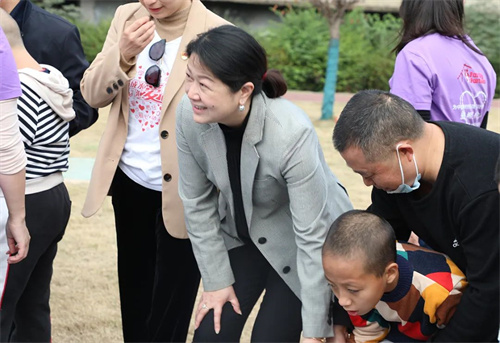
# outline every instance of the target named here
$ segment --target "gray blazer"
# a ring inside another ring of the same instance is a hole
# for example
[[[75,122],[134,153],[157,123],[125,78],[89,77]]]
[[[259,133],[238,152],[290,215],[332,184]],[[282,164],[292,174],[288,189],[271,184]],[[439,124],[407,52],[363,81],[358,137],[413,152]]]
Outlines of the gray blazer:
[[[243,203],[251,239],[273,267],[302,302],[303,336],[308,337],[321,337],[332,336],[332,329],[327,323],[328,311],[331,294],[322,270],[321,249],[331,223],[342,213],[352,208],[349,198],[337,179],[330,170],[324,158],[314,127],[306,114],[292,103],[282,98],[269,99],[262,93],[254,96],[250,115],[243,138],[241,156],[241,182]],[[227,167],[225,138],[218,124],[198,124],[193,119],[192,107],[188,98],[184,96],[177,109],[176,125],[179,169],[179,193],[184,205],[187,229],[200,270],[205,291],[214,291],[231,285],[235,282],[227,251],[243,244],[238,236],[234,220],[233,200]]]

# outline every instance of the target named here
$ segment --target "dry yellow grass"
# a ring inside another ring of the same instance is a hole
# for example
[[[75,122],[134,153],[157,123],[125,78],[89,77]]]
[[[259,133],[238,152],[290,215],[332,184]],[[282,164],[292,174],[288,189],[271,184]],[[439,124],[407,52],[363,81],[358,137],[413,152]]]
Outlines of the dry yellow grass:
[[[69,342],[75,343],[84,342],[117,342],[122,340],[117,281],[115,232],[113,214],[109,199],[106,200],[101,210],[93,218],[85,219],[80,214],[88,183],[82,182],[66,181],[72,200],[72,214],[63,240],[59,245],[59,251],[55,261],[51,300],[54,343]],[[331,138],[334,122],[317,120],[320,116],[321,104],[316,102],[296,101],[311,117],[317,130],[326,158],[331,168],[348,190],[351,200],[356,208],[366,208],[370,202],[370,189],[364,186],[360,177],[354,174],[345,164],[338,153],[333,149]],[[106,110],[101,110],[101,119],[92,127],[71,140],[71,157],[93,157],[106,121]],[[500,109],[498,103],[490,114],[489,129],[500,133]],[[252,324],[250,320],[242,336],[242,342],[249,342],[249,334]],[[339,114],[344,103],[336,102],[335,113]],[[189,342],[193,331],[191,324]]]

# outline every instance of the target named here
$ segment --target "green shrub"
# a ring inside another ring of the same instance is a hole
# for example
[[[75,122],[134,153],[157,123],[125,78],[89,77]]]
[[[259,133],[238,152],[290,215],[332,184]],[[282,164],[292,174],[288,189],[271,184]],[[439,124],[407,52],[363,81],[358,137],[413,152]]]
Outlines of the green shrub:
[[[327,51],[330,38],[329,29],[326,19],[314,8],[289,9],[284,12],[274,11],[280,18],[281,22],[271,22],[267,28],[253,33],[267,51],[269,67],[279,69],[287,81],[289,88],[294,89],[321,91],[324,87],[327,58]],[[356,10],[347,14],[341,27],[339,55],[339,68],[337,82],[337,92],[354,92],[367,88],[388,89],[388,81],[393,72],[394,58],[390,53],[400,24],[398,19],[391,15],[386,15],[382,18],[374,14],[365,14],[360,10]]]
[[[266,28],[255,30],[244,27],[254,35],[267,51],[269,68],[275,68],[281,71],[287,81],[289,88],[316,91],[322,91],[325,80],[328,44],[330,37],[327,21],[315,8],[289,8],[283,11],[272,9],[280,21],[271,21]],[[340,92],[356,92],[363,89],[389,89],[388,81],[393,71],[395,55],[390,52],[395,45],[401,20],[391,14],[381,15],[363,13],[360,8],[347,13],[341,26],[340,37],[338,74],[336,90]],[[496,72],[500,72],[500,21],[498,17],[498,8],[491,2],[486,2],[478,6],[466,6],[466,19],[467,29],[474,41],[489,59]],[[78,8],[61,4],[63,0],[44,0],[36,2],[48,10],[63,16],[77,25],[80,31],[83,48],[90,63],[101,50],[112,19],[103,20],[97,25],[75,19]],[[500,96],[500,78],[497,78],[496,97]]]
[[[101,50],[107,35],[107,33],[111,23],[112,18],[108,18],[110,19],[103,20],[98,24],[96,25],[90,22],[78,21],[75,22],[80,32],[82,44],[87,59],[91,64],[96,56]]]
[[[65,4],[65,0],[40,0],[38,1],[33,1],[35,4],[48,11],[64,18],[71,22],[73,22],[82,15],[81,14],[80,8],[72,4]]]
[[[497,80],[495,98],[500,97],[500,81],[498,75],[500,71],[500,34],[497,33],[500,32],[499,7],[495,5],[493,2],[485,2],[480,5],[466,7],[466,24],[467,30],[474,42],[478,47],[487,57],[495,70],[497,74]]]
[[[401,22],[391,14],[386,14],[382,18],[375,14],[366,14],[358,9],[347,14],[341,27],[340,42],[339,66],[337,86],[337,90],[343,92],[355,92],[364,89],[376,89],[389,90],[388,81],[392,74],[394,66],[394,56],[390,52],[394,45],[398,30]]]
[[[314,8],[296,9],[291,8],[283,12],[273,10],[280,18],[281,22],[270,22],[268,27],[253,33],[266,50],[268,57],[268,67],[279,69],[287,81],[289,88],[316,91],[321,91],[324,83],[329,35],[327,21]]]

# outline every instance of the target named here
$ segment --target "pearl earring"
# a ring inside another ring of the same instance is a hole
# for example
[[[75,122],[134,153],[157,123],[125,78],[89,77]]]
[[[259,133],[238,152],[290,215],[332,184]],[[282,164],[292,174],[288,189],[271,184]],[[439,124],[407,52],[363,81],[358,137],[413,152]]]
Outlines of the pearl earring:
[[[245,109],[245,105],[241,104],[240,104],[238,109],[239,109],[240,112],[243,112]]]

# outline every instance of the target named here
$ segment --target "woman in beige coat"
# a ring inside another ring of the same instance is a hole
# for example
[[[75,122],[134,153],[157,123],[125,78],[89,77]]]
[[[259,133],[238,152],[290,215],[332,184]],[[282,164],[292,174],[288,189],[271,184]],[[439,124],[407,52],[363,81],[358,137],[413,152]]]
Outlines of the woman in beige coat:
[[[175,132],[175,109],[182,96],[187,58],[185,47],[197,34],[227,22],[205,8],[199,0],[140,0],[139,2],[120,6],[117,10],[102,50],[86,72],[81,83],[82,95],[91,106],[101,108],[111,104],[108,122],[100,143],[85,204],[82,213],[86,217],[95,214],[102,204],[107,193],[111,192],[117,233],[119,283],[124,341],[185,341],[193,306],[199,283],[199,273],[186,232],[181,201],[178,195],[178,171]]]

